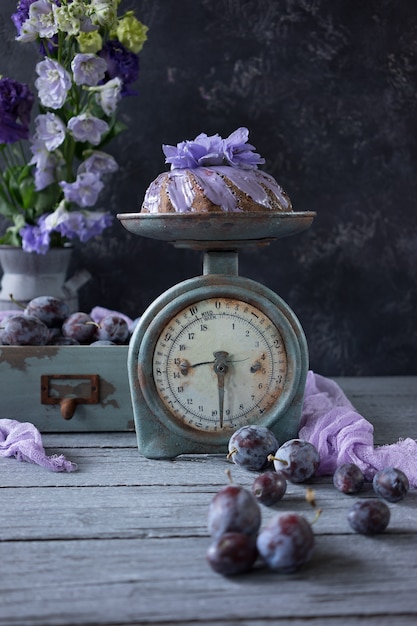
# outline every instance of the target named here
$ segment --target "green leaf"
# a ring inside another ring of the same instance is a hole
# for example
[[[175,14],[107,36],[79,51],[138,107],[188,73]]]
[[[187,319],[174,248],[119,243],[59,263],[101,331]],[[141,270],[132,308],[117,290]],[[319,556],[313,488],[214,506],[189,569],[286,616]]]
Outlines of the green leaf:
[[[5,245],[9,245],[21,247],[22,245],[22,239],[18,232],[22,226],[12,226],[7,229],[5,233],[0,239],[0,244]]]
[[[30,205],[32,198],[31,196],[34,190],[34,182],[32,174],[32,168],[26,164],[21,166],[16,166],[10,167],[4,172],[3,177],[7,186],[10,195],[16,205],[25,208]]]
[[[55,184],[50,185],[44,189],[36,193],[33,206],[34,212],[34,216],[38,217],[45,213],[52,212],[55,208],[62,196],[62,191],[58,183],[53,183]]]
[[[17,216],[21,214],[20,210],[12,203],[7,195],[0,186],[0,214],[12,221],[16,215]]]
[[[120,121],[116,120],[111,126],[109,130],[100,144],[100,148],[105,145],[111,141],[116,137],[127,129],[127,125]]]

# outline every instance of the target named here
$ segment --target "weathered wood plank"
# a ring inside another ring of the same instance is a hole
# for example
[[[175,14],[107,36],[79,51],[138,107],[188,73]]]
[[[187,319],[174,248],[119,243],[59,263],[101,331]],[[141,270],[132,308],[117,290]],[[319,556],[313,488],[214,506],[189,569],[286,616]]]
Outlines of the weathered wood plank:
[[[395,441],[399,438],[411,437],[417,439],[417,377],[397,376],[399,377],[365,377],[357,378],[353,377],[339,378],[333,379],[338,383],[358,412],[374,425],[374,432],[375,444],[379,445]]]
[[[147,459],[141,456],[136,448],[105,449],[90,447],[79,449],[49,449],[48,453],[64,453],[68,459],[77,463],[78,469],[72,473],[53,473],[35,465],[9,458],[0,458],[0,484],[4,487],[43,486],[55,486],[59,487],[80,486],[156,485],[197,484],[213,484],[220,485],[226,482],[225,470],[232,467],[234,471],[242,472],[242,468],[237,468],[226,459],[226,455],[212,456],[185,457],[171,461],[158,461]]]
[[[62,489],[36,487],[16,489],[1,489],[2,510],[0,532],[0,541],[56,539],[153,537],[207,536],[207,513],[209,504],[220,485],[206,484],[155,485],[81,488],[69,487]],[[370,484],[357,496],[347,496],[337,491],[330,482],[323,480],[312,483],[316,496],[317,504],[323,511],[315,526],[315,533],[347,535],[352,532],[347,522],[347,511],[358,498],[375,497]],[[410,534],[417,533],[417,491],[413,490],[403,501],[390,505],[391,512],[390,533]],[[305,499],[306,489],[304,485],[289,485],[284,498],[274,508],[261,507],[263,523],[278,511],[298,511],[312,521],[315,513]],[[250,488],[252,474],[241,475],[244,480],[235,481]]]
[[[32,626],[144,624],[186,626],[267,626],[273,624],[327,626],[392,626],[412,626],[417,621],[417,598],[415,592],[417,513],[417,490],[412,490],[404,501],[391,505],[391,522],[387,532],[374,538],[354,534],[346,521],[347,510],[357,497],[337,493],[329,477],[311,480],[318,504],[324,511],[314,526],[317,545],[312,562],[298,572],[290,575],[274,574],[259,566],[249,575],[227,579],[216,574],[206,565],[205,554],[209,541],[206,525],[208,505],[214,493],[227,481],[225,470],[231,468],[234,481],[249,487],[255,475],[231,464],[223,455],[184,456],[172,461],[150,461],[139,454],[134,433],[78,433],[44,434],[43,440],[49,454],[62,453],[79,465],[77,473],[57,475],[37,466],[0,458],[0,626]],[[376,443],[389,443],[403,436],[417,437],[417,378],[392,379],[344,379],[339,382],[357,409],[375,425]],[[289,485],[283,500],[275,509],[262,508],[263,523],[278,510],[298,510],[310,518],[315,514],[305,501],[305,485]],[[375,496],[369,483],[359,497]]]
[[[414,578],[408,573],[417,567],[417,552],[410,549],[409,536],[389,535],[372,539],[358,536],[341,537],[325,535],[318,537],[314,559],[296,574],[276,574],[261,568],[244,576],[227,579],[212,572],[205,561],[207,538],[131,539],[0,543],[0,556],[3,574],[0,624],[84,624],[131,623],[138,624],[166,621],[184,624],[191,620],[214,620],[236,622],[238,616],[266,621],[298,617],[371,615],[390,616],[409,614],[417,618],[417,601]]]

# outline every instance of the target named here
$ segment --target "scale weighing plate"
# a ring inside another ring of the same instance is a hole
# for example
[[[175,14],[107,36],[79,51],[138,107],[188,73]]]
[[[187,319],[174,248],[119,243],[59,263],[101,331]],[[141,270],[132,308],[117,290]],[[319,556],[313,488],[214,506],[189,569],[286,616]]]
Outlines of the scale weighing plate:
[[[219,245],[223,248],[230,248],[243,247],[252,244],[262,245],[265,241],[268,243],[276,239],[299,233],[309,228],[315,216],[315,212],[291,212],[275,213],[268,212],[238,213],[170,213],[164,214],[128,213],[118,214],[117,217],[125,228],[133,234],[174,243],[181,247],[187,247],[205,249],[212,249],[213,245]]]

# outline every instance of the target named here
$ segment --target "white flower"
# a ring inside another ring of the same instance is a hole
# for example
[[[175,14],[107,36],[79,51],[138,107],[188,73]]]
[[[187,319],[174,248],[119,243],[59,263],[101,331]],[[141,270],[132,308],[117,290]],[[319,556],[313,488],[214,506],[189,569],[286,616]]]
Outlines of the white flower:
[[[118,77],[117,77],[110,80],[102,86],[92,87],[89,89],[96,92],[96,100],[108,117],[116,111],[117,105],[121,98],[122,80]]]
[[[45,218],[44,223],[45,228],[50,231],[54,230],[57,226],[68,219],[69,214],[66,208],[66,201],[62,200],[58,205],[54,212],[50,214]]]
[[[97,25],[111,28],[115,26],[117,21],[117,8],[118,0],[91,0],[90,16],[92,23]]]
[[[16,36],[16,40],[23,43],[34,42],[38,36],[38,32],[34,24],[28,18],[22,25],[20,31],[20,35]]]
[[[82,12],[79,6],[75,5],[75,8],[72,4],[68,6],[64,5],[58,6],[54,5],[53,10],[57,25],[60,32],[64,32],[71,36],[77,36],[80,31]]]

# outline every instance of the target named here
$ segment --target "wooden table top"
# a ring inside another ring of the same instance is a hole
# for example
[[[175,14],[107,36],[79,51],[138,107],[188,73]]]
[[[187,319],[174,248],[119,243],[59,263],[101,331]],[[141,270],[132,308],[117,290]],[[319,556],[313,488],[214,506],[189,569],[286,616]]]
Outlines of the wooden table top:
[[[185,456],[172,461],[148,460],[139,454],[134,433],[44,434],[42,438],[48,454],[61,453],[78,464],[78,471],[68,474],[50,472],[37,466],[10,459],[0,459],[0,622],[1,626],[119,624],[265,626],[280,624],[319,626],[338,625],[399,626],[417,623],[417,495],[414,489],[400,503],[390,504],[391,521],[386,533],[372,537],[355,534],[346,522],[347,511],[357,496],[347,496],[336,491],[329,476],[310,481],[323,512],[314,526],[316,545],[312,560],[295,574],[272,573],[260,565],[248,574],[229,578],[218,575],[206,564],[205,553],[210,542],[207,530],[207,511],[211,498],[227,481],[225,470],[231,467],[234,481],[250,487],[255,475],[229,463],[223,455]],[[360,413],[375,425],[375,445],[394,442],[400,437],[417,438],[417,377],[355,378],[336,379]],[[278,510],[296,510],[312,517],[314,513],[305,501],[305,485],[289,485],[286,495],[275,509],[262,507],[263,524]],[[370,484],[358,497],[374,497]]]

